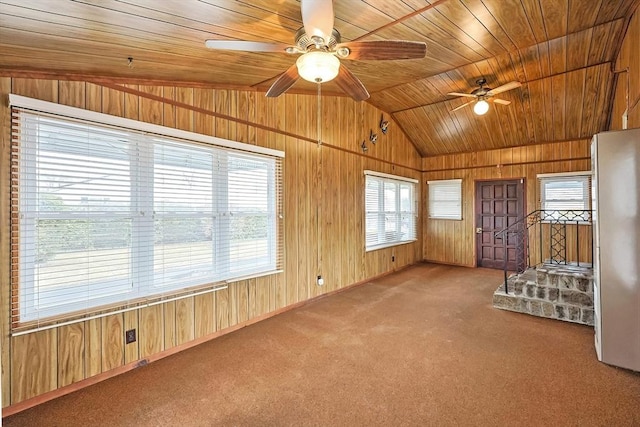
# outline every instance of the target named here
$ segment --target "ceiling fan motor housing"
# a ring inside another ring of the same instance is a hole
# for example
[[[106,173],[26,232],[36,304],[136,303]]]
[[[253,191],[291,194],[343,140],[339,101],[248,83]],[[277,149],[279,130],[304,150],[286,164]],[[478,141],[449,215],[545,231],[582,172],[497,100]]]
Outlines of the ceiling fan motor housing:
[[[297,31],[295,38],[295,43],[299,50],[304,52],[310,50],[314,50],[319,49],[314,39],[309,37],[305,31],[304,26]],[[325,41],[323,45],[319,47],[322,50],[332,51],[335,47],[335,46],[341,42],[341,37],[339,32],[335,29],[333,29],[329,42]]]
[[[471,94],[479,97],[483,97],[487,95],[487,93],[491,91],[492,89],[484,86],[486,83],[486,79],[482,78],[481,78],[476,81],[476,84],[480,86],[480,87],[472,91]]]
[[[479,88],[472,91],[471,94],[480,97],[486,96],[487,94],[491,89],[492,88],[484,87],[483,88]]]

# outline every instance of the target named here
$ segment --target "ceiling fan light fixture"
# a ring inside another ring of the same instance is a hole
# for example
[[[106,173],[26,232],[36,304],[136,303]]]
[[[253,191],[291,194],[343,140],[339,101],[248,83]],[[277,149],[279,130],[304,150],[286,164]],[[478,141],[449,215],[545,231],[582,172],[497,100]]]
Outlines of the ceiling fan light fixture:
[[[339,58],[330,53],[322,51],[312,51],[302,55],[297,59],[296,63],[300,77],[310,82],[317,83],[323,83],[334,79],[338,74],[340,66]]]
[[[479,99],[475,104],[473,108],[474,113],[477,115],[483,115],[487,113],[489,109],[489,103],[483,99]]]

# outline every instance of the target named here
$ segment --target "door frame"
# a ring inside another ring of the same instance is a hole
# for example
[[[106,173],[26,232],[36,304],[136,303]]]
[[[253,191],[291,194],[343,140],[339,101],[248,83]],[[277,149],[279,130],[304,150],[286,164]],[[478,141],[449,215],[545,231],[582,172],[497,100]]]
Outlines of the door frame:
[[[501,177],[482,179],[474,179],[473,196],[473,225],[472,232],[474,236],[474,246],[473,250],[474,256],[474,267],[478,268],[479,257],[478,256],[478,235],[476,232],[478,217],[478,213],[476,212],[477,194],[477,188],[478,184],[484,182],[507,181],[514,181],[518,180],[522,186],[522,208],[523,216],[527,216],[527,179],[524,175],[520,177]]]

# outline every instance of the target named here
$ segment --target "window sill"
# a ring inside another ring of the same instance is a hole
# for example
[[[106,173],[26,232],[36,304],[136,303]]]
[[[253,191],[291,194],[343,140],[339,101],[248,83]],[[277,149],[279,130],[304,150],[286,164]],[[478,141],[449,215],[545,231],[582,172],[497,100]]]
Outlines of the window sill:
[[[398,242],[387,243],[373,246],[365,248],[365,252],[371,252],[376,250],[383,249],[396,246],[413,243],[417,241],[417,239],[413,239],[413,240],[402,241]]]

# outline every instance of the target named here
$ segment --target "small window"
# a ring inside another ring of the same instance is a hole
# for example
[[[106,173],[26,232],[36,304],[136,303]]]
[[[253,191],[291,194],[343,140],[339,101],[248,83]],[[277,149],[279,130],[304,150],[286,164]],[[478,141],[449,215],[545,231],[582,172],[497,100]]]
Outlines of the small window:
[[[429,218],[436,219],[462,220],[461,185],[462,179],[452,179],[446,180],[428,181],[429,204],[428,208],[429,212]]]
[[[417,180],[369,171],[365,171],[366,251],[373,250],[417,240],[417,229],[416,188]]]
[[[543,220],[566,220],[571,221],[580,220],[589,221],[590,217],[590,202],[591,176],[590,172],[578,172],[568,174],[564,173],[558,174],[550,174],[538,175],[540,186],[540,208],[543,212]]]

